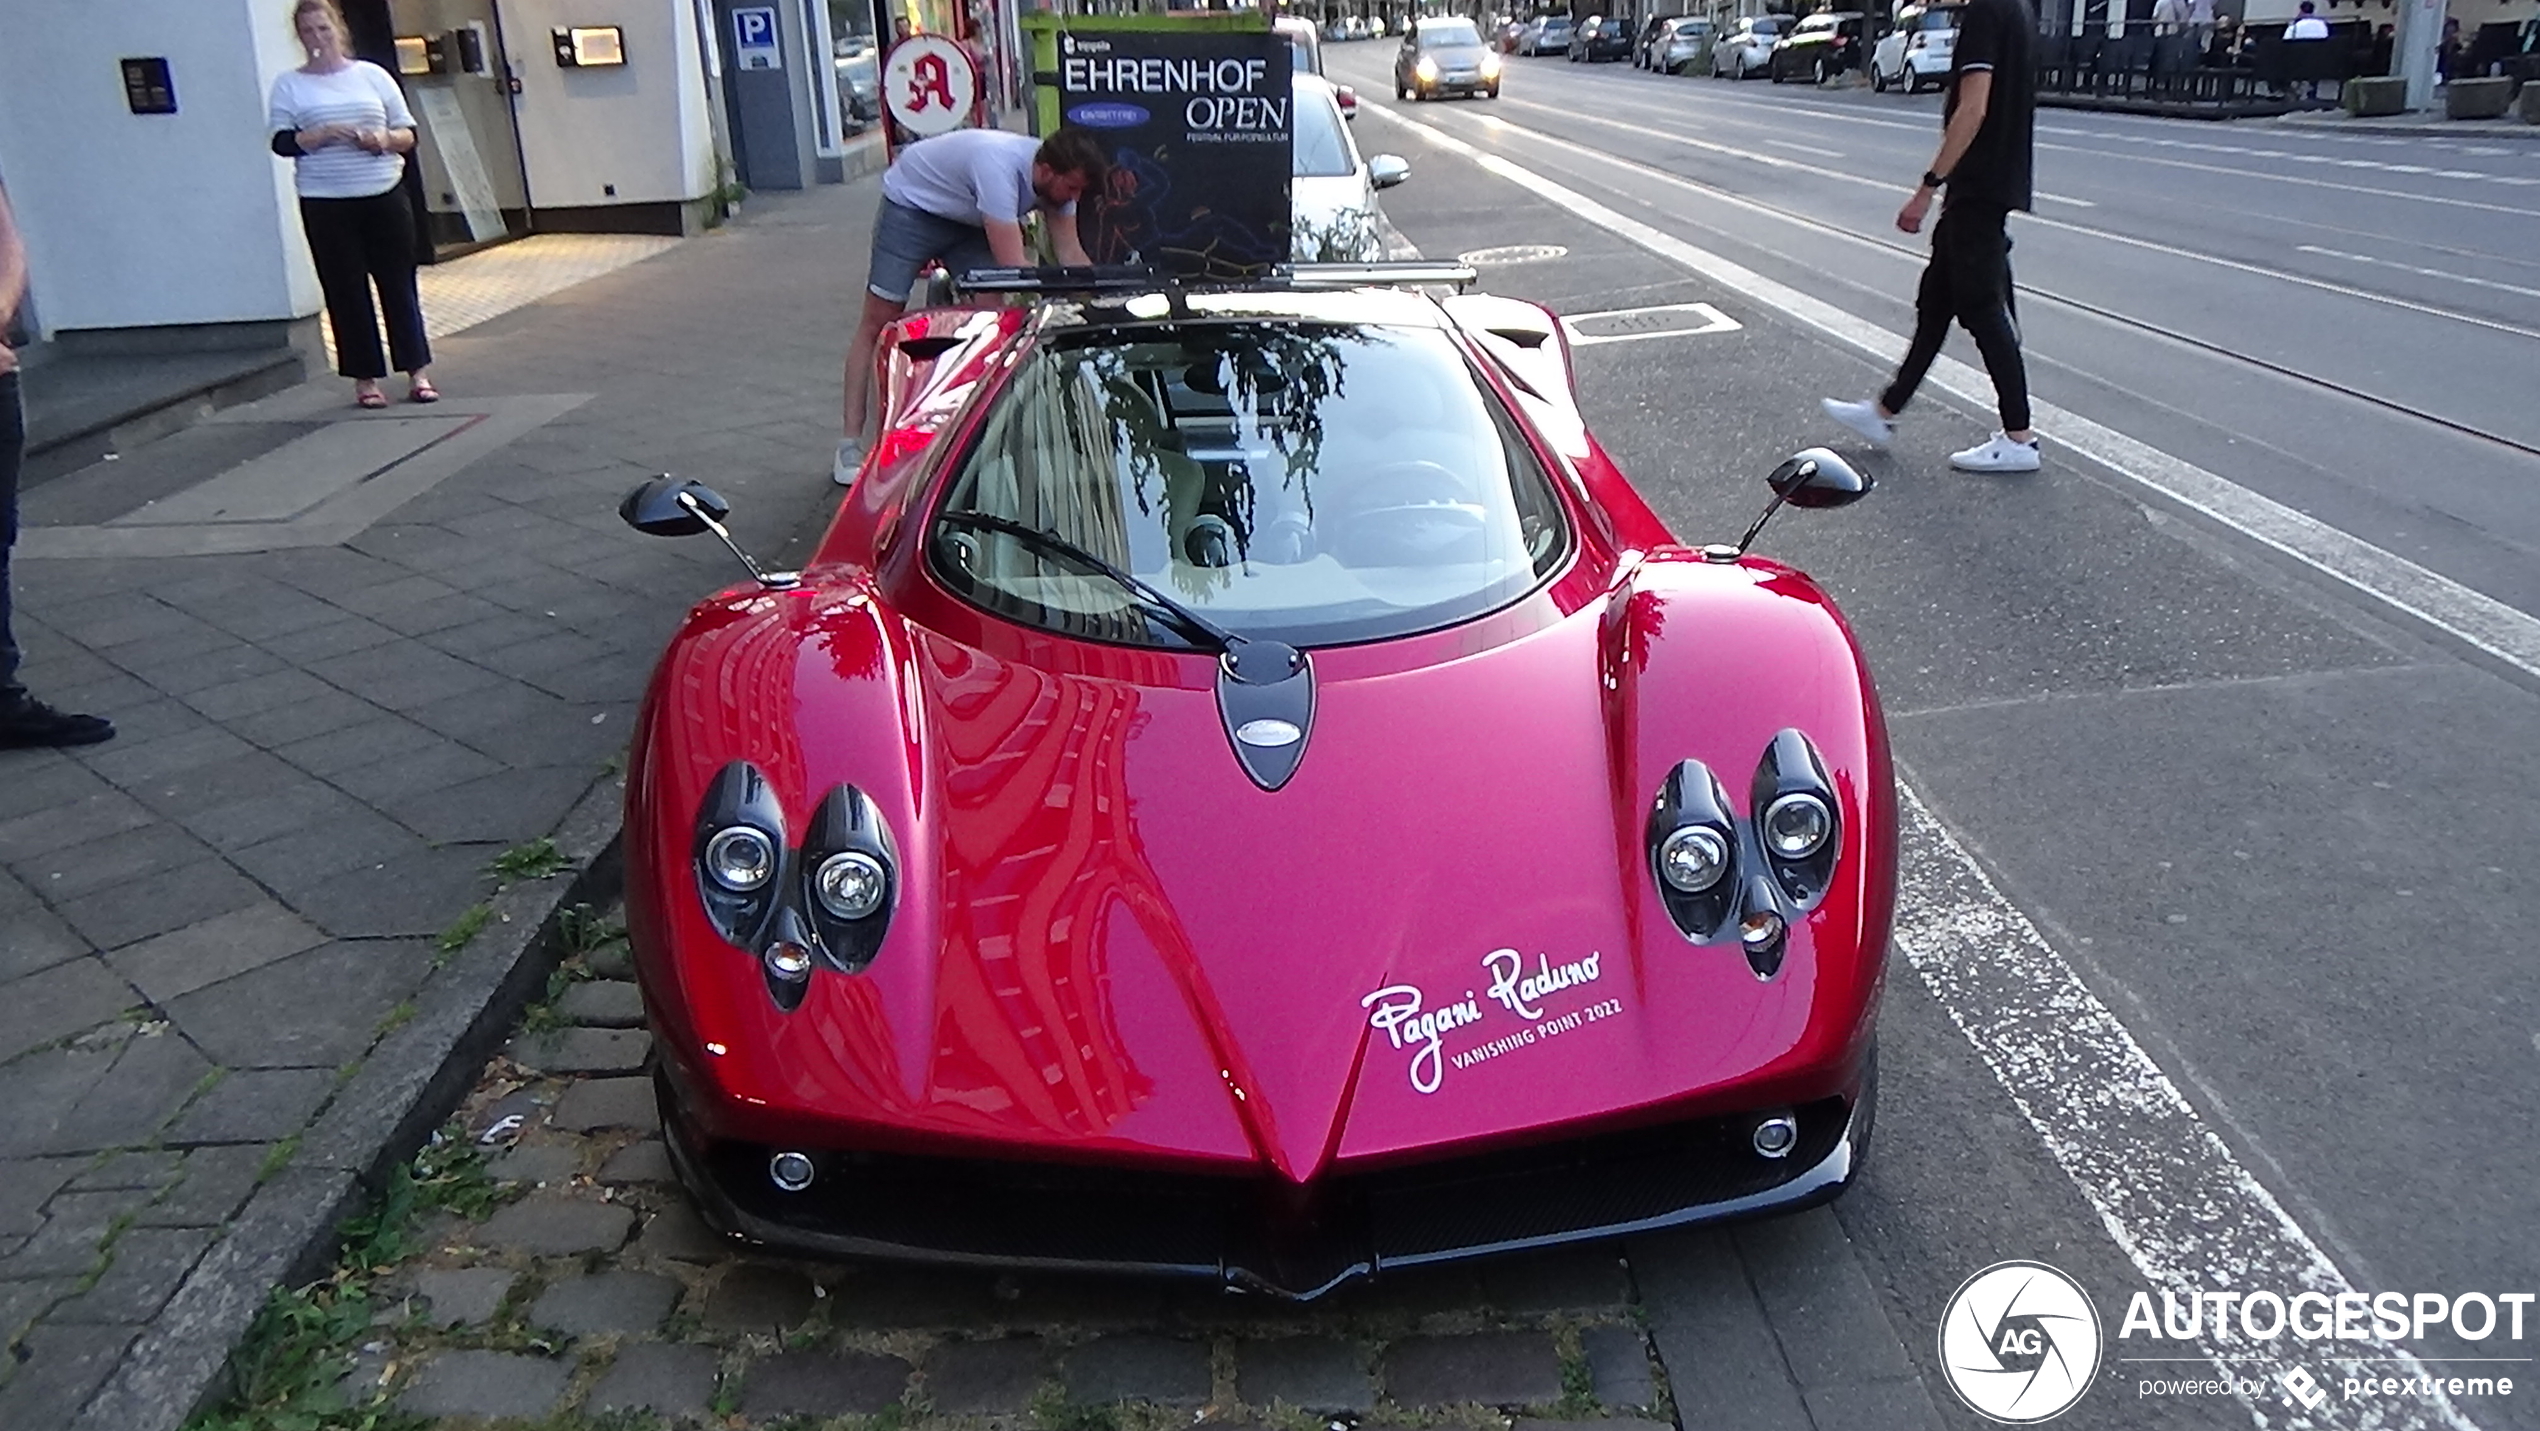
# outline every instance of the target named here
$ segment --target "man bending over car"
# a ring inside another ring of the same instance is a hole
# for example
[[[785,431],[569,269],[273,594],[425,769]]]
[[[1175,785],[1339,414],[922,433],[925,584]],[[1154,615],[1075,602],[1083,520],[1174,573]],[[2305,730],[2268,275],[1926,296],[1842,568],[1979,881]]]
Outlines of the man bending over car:
[[[955,275],[974,267],[1020,266],[1030,262],[1021,225],[1028,213],[1042,211],[1057,262],[1070,266],[1090,263],[1076,231],[1076,200],[1100,185],[1108,166],[1100,143],[1088,130],[1064,125],[1044,140],[1002,130],[965,128],[918,141],[901,150],[883,177],[883,201],[875,223],[866,296],[844,371],[844,434],[833,465],[833,480],[847,486],[860,466],[871,414],[873,354],[882,330],[903,314],[909,292],[927,262],[938,261]]]

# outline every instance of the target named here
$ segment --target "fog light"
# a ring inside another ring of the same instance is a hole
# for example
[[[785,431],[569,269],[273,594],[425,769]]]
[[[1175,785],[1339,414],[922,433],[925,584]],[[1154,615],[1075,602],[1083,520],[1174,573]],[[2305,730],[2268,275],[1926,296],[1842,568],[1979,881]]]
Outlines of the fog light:
[[[779,1151],[770,1159],[769,1174],[772,1182],[779,1190],[790,1193],[797,1193],[809,1188],[817,1174],[815,1165],[809,1156],[798,1151]],[[1759,1147],[1762,1133],[1758,1131]]]
[[[1775,950],[1781,943],[1785,930],[1784,921],[1778,913],[1768,909],[1750,913],[1740,923],[1740,939],[1750,954],[1762,954]]]
[[[825,909],[838,918],[851,921],[869,917],[881,906],[888,887],[887,875],[879,862],[861,851],[846,851],[831,856],[819,865],[814,880],[816,894]]]
[[[764,957],[769,970],[782,979],[797,980],[807,976],[812,962],[809,950],[800,944],[789,942],[779,942],[769,947]]]
[[[1798,1128],[1795,1118],[1787,1114],[1777,1114],[1765,1118],[1757,1124],[1752,1136],[1753,1147],[1758,1155],[1770,1159],[1785,1158],[1795,1147],[1798,1140]]]

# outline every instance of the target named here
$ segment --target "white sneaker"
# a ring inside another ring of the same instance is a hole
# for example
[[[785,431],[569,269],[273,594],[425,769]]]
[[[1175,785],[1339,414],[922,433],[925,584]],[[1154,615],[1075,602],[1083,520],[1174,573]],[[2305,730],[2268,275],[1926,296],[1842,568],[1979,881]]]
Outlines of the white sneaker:
[[[2017,442],[1998,431],[1980,446],[1953,453],[1950,459],[1951,465],[1959,470],[1975,472],[2034,472],[2040,470],[2041,460],[2037,441]]]
[[[1894,434],[1894,422],[1882,415],[1874,403],[1828,399],[1821,399],[1821,406],[1826,415],[1837,423],[1860,436],[1874,448],[1884,450],[1890,445]]]
[[[832,477],[835,484],[843,487],[851,485],[863,461],[863,449],[861,443],[852,439],[839,441],[834,458]]]

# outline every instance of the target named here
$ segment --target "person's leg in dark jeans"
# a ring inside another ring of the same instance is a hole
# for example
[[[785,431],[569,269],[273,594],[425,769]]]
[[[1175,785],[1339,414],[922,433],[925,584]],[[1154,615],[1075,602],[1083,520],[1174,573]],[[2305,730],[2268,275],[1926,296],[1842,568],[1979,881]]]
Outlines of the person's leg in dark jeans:
[[[402,186],[362,202],[361,227],[367,272],[377,291],[388,334],[389,359],[394,368],[418,380],[418,393],[433,391],[421,374],[432,360],[419,300],[414,228],[411,209]]]
[[[353,379],[365,405],[376,405],[377,381],[388,373],[373,306],[362,210],[367,201],[356,199],[301,199],[301,210],[335,345],[339,375]]]
[[[1953,322],[1965,327],[1975,341],[1994,383],[2003,424],[2001,436],[1952,457],[1953,466],[1980,471],[2029,471],[2038,466],[2013,304],[2004,211],[1971,204],[1946,205],[1933,231],[1931,255],[1918,286],[1914,335],[1893,379],[1873,404],[1825,399],[1823,409],[1837,421],[1882,447],[1893,437],[1892,423],[1917,393]]]
[[[60,712],[31,697],[17,679],[22,653],[15,641],[10,593],[10,556],[18,531],[17,495],[24,448],[24,428],[18,373],[0,373],[0,748],[87,745],[112,738],[114,727],[101,717]]]

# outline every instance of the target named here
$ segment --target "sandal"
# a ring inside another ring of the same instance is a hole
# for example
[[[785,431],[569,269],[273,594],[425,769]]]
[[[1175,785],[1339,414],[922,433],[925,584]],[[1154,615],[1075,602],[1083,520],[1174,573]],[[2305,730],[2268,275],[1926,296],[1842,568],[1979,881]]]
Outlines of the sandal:
[[[440,395],[435,387],[428,381],[419,379],[414,381],[410,389],[408,401],[418,404],[428,404],[440,401]]]
[[[356,393],[356,406],[365,409],[385,409],[388,405],[388,400],[384,393],[375,389]]]

